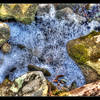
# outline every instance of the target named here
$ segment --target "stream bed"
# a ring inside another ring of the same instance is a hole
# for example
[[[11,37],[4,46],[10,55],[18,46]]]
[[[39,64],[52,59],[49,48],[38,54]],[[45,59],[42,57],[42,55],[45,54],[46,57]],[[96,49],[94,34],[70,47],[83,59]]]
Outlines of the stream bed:
[[[73,20],[69,20],[61,19],[63,20],[58,20],[55,16],[56,11],[53,5],[51,5],[51,8],[49,12],[43,16],[38,16],[36,17],[43,19],[39,22],[33,22],[29,25],[25,25],[21,23],[17,22],[7,22],[8,26],[9,25],[11,33],[11,36],[8,42],[11,44],[12,48],[11,52],[8,54],[3,54],[0,50],[0,59],[3,58],[3,60],[4,60],[2,65],[0,65],[0,83],[4,80],[6,75],[9,75],[9,79],[12,80],[13,80],[21,75],[22,75],[27,72],[28,72],[28,70],[27,66],[30,64],[36,65],[40,67],[45,68],[49,71],[51,72],[51,76],[47,78],[51,81],[58,75],[62,73],[67,81],[67,85],[69,85],[74,81],[76,81],[77,85],[77,87],[79,87],[85,84],[85,79],[81,71],[74,61],[70,58],[67,52],[66,45],[69,40],[72,40],[82,36],[86,35],[91,32],[94,28],[99,26],[100,24],[98,21],[92,20],[93,21],[86,23],[88,24],[80,24],[76,18],[76,15],[70,16],[70,19],[75,19]],[[21,49],[17,46],[19,45],[21,45],[25,46],[25,49]],[[16,68],[17,69],[13,71],[15,72],[10,72],[10,71],[12,68]]]

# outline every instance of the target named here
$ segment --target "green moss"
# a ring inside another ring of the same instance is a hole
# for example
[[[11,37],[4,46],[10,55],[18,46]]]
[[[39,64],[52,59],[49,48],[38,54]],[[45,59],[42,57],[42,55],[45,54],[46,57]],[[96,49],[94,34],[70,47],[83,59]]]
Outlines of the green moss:
[[[53,95],[58,95],[64,91],[56,89],[53,93]]]
[[[26,74],[24,75],[23,76],[16,79],[14,83],[11,87],[10,90],[15,93],[17,93],[22,86],[25,78],[26,78]]]
[[[88,34],[88,35],[80,37],[81,41],[82,39],[91,38],[96,35],[100,35],[100,32],[93,31]]]
[[[17,21],[21,22],[25,24],[31,24],[31,22],[35,20],[35,16],[36,12],[38,9],[38,4],[30,4],[30,6],[26,9],[25,9],[27,5],[25,4],[26,5],[15,4],[14,8],[12,7],[13,5],[6,4],[2,4],[2,8],[1,5],[0,6],[1,7],[0,10],[0,19],[4,20],[11,19],[15,19]],[[23,9],[25,11],[23,14]]]
[[[89,59],[88,55],[87,50],[84,45],[80,44],[79,45],[75,45],[70,49],[70,53],[69,53],[72,58],[79,64],[85,64],[88,59]]]
[[[92,37],[96,35],[100,35],[100,32],[93,31],[87,36],[91,38]]]
[[[19,17],[15,17],[16,20],[22,22],[24,24],[31,24],[32,20],[35,20],[30,18],[25,17],[27,18],[24,17],[20,18]]]

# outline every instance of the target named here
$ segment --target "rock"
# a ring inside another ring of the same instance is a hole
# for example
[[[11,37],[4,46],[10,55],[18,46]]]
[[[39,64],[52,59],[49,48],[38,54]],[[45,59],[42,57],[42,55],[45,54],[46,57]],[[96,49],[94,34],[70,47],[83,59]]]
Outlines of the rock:
[[[35,72],[30,72],[25,79],[24,82],[25,85],[23,86],[22,91],[23,96],[46,96],[47,94],[48,89],[47,82],[42,72],[40,71],[33,71]]]
[[[84,74],[86,81],[86,83],[90,83],[100,79],[100,77],[94,69],[87,65],[79,65],[81,70],[82,70],[83,75]]]
[[[37,12],[38,4],[2,4],[0,7],[0,19],[5,20],[10,19],[14,19],[23,23],[28,24],[32,22],[33,21],[34,21],[36,10]]]
[[[67,4],[69,3],[64,4],[66,3],[59,4],[61,3],[55,3],[54,6],[56,10],[60,10],[65,8],[68,7],[72,8],[72,7],[76,5],[77,4],[71,4],[73,3]]]
[[[64,92],[59,94],[59,96],[100,96],[100,80],[97,81],[89,84],[83,85],[85,86],[80,87],[68,92]]]
[[[58,4],[53,4],[55,8],[56,12],[55,10],[55,17],[58,19],[63,19],[73,21],[74,21],[78,20],[76,21],[80,23],[86,21],[86,18],[79,15],[75,13],[74,13],[73,9],[76,5],[79,6],[83,6],[80,4],[81,5],[77,4],[65,4],[61,3],[63,4],[56,3]],[[50,4],[44,5],[46,6],[41,6],[41,3],[40,6],[38,8],[36,15],[37,15],[36,18],[36,22],[39,22],[37,23],[42,22],[42,18],[39,16],[44,16],[45,14],[49,14],[49,13],[51,6]],[[72,16],[74,17],[71,17]]]
[[[27,73],[23,75],[20,77],[19,77],[12,82],[6,79],[0,86],[0,96],[47,96],[48,88],[47,81],[44,76],[42,72],[40,71],[33,71],[28,73]]]
[[[73,14],[74,13],[72,9],[68,7],[65,8],[60,10],[59,9],[56,13],[56,18],[58,18],[58,19],[63,17],[66,18],[68,14]]]
[[[1,49],[3,53],[9,53],[11,50],[11,45],[7,43],[4,43],[4,44]]]
[[[31,71],[42,71],[45,76],[51,76],[51,74],[47,69],[38,67],[39,66],[29,65],[28,66],[28,70]]]
[[[70,7],[66,7],[66,8],[59,10],[56,12],[56,18],[59,19],[63,19],[73,21],[71,22],[75,21],[79,23],[87,21],[86,20],[86,18],[79,15],[73,12],[73,11]],[[73,16],[73,17],[72,18],[72,16]]]
[[[45,4],[44,6],[40,6],[43,4],[40,4],[37,11],[37,16],[42,16],[48,13],[49,13],[51,6],[51,4]],[[56,10],[57,11],[65,8],[71,6],[69,4],[65,4],[61,3],[63,4],[55,3],[57,4],[53,4]],[[69,7],[69,9],[70,9],[70,8]]]
[[[100,32],[97,32],[93,31],[88,35],[84,36],[74,40],[69,41],[67,45],[67,49],[69,54],[69,57],[70,55],[72,59],[75,60],[75,61],[79,66],[83,73],[86,79],[87,83],[89,83],[97,80],[100,79]]]
[[[72,3],[68,4],[70,3],[61,3],[63,4],[59,3],[55,3],[54,6],[56,10],[60,10],[65,8],[68,7],[74,10],[76,9],[76,10],[83,7],[87,5],[88,4],[83,4],[79,3],[81,4],[77,3],[79,4]]]
[[[0,47],[6,42],[7,42],[10,37],[10,30],[8,25],[4,23],[0,23]]]

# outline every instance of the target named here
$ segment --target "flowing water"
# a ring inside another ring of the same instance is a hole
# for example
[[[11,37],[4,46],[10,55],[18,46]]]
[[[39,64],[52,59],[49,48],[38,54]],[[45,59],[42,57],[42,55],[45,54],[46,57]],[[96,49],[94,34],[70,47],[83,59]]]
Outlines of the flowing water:
[[[85,80],[83,75],[81,71],[77,65],[75,63],[69,56],[67,52],[66,45],[68,41],[79,37],[85,35],[86,35],[93,30],[94,30],[95,27],[100,25],[100,23],[94,20],[87,24],[80,24],[76,18],[75,13],[74,16],[70,16],[70,19],[71,20],[63,20],[65,19],[60,20],[56,19],[55,16],[56,11],[53,5],[51,5],[51,8],[49,13],[48,13],[43,16],[37,16],[37,17],[42,19],[41,22],[35,23],[37,22],[33,22],[29,25],[25,25],[17,22],[6,23],[9,25],[11,33],[11,38],[10,36],[9,43],[11,44],[12,48],[11,52],[7,54],[3,54],[0,50],[0,59],[3,61],[1,65],[0,66],[0,83],[4,80],[6,75],[9,75],[9,79],[12,80],[29,71],[27,67],[29,63],[30,64],[36,65],[40,67],[46,68],[51,72],[52,76],[47,78],[52,81],[56,75],[63,74],[67,80],[67,85],[69,85],[74,81],[76,81],[78,87],[79,87],[85,84]],[[22,45],[26,47],[22,49],[17,45]],[[10,70],[14,68],[17,69],[12,72]],[[73,22],[71,19],[74,19]]]

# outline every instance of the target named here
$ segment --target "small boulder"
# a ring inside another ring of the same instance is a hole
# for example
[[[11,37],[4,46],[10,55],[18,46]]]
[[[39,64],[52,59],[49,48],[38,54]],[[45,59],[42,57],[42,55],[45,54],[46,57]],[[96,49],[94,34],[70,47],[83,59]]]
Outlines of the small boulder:
[[[19,77],[12,82],[7,79],[6,78],[2,84],[0,84],[0,96],[47,96],[48,90],[47,80],[45,78],[42,72],[40,71],[31,71],[33,72],[29,72]]]
[[[14,20],[19,21],[26,24],[30,24],[33,20],[34,21],[36,10],[37,12],[38,4],[2,4],[0,7],[0,19],[4,20],[11,19],[16,19]]]
[[[67,45],[67,49],[69,54],[69,57],[70,55],[72,59],[75,60],[75,61],[79,66],[83,73],[86,79],[87,83],[89,83],[97,80],[100,79],[100,32],[93,31],[88,35],[84,36],[74,40],[69,41]]]
[[[87,21],[86,20],[86,18],[79,15],[75,13],[74,12],[70,7],[66,7],[66,8],[56,11],[56,18],[58,19],[62,19],[69,20],[73,22],[74,21],[80,23]]]
[[[8,25],[4,23],[1,23],[0,21],[0,47],[6,42],[7,42],[10,37],[10,29]]]

